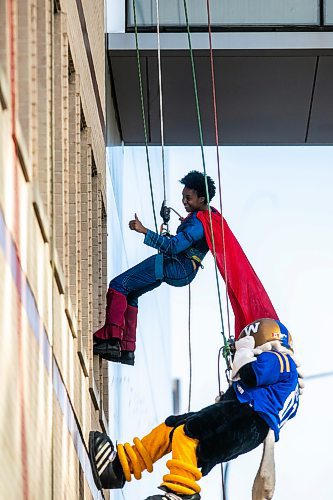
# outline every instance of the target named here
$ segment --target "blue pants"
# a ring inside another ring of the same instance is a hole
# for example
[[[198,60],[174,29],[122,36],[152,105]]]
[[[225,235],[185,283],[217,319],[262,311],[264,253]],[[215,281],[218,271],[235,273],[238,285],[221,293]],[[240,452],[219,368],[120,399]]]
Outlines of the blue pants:
[[[158,287],[164,282],[170,285],[178,287],[186,286],[193,280],[197,273],[198,269],[193,267],[193,261],[181,254],[173,257],[166,256],[162,254],[158,254],[148,258],[111,280],[109,287],[126,296],[128,304],[135,307],[138,307],[138,298],[142,295]]]

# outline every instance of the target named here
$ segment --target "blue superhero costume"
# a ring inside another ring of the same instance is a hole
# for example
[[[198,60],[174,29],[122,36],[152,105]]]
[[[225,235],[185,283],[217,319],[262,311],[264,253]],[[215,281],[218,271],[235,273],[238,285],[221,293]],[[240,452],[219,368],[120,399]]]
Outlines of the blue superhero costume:
[[[197,217],[197,212],[193,212],[184,219],[177,229],[176,235],[170,238],[165,236],[160,235],[150,230],[149,229],[144,239],[145,244],[159,251],[160,253],[150,257],[111,280],[109,287],[126,296],[129,305],[137,307],[138,303],[138,298],[143,294],[154,289],[159,286],[164,282],[173,286],[180,287],[188,285],[195,277],[199,267],[197,263],[202,261],[208,251],[208,246],[205,239],[203,226]]]
[[[148,230],[143,243],[153,248],[157,249],[159,253],[150,257],[111,280],[107,294],[106,319],[104,326],[94,333],[94,353],[100,355],[108,360],[134,365],[134,353],[136,345],[136,334],[138,307],[138,297],[158,287],[164,282],[173,286],[180,287],[190,284],[195,277],[201,262],[208,251],[208,246],[205,239],[204,229],[202,223],[197,217],[197,212],[193,212],[183,221],[177,229],[177,234],[173,237],[167,237]]]

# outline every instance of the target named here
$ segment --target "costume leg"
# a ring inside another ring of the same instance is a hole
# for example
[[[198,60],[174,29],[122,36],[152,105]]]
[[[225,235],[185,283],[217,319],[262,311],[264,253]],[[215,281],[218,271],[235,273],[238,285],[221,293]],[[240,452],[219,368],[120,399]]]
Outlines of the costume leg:
[[[211,436],[210,438],[201,441],[198,451],[198,460],[202,470],[203,475],[207,475],[212,468],[217,464],[235,459],[240,455],[247,453],[257,447],[263,442],[267,435],[269,430],[268,424],[255,412],[250,407],[251,413],[231,423],[228,429],[217,433],[215,437]]]
[[[122,339],[125,324],[125,320],[124,316],[127,308],[127,301],[125,296],[117,291],[109,287],[107,294],[106,317],[105,321],[105,325],[100,329],[94,333],[94,336],[101,339],[106,339],[111,338]]]
[[[136,346],[136,333],[137,323],[138,307],[135,307],[128,304],[125,315],[125,326],[121,343],[121,353],[120,362],[123,364],[134,365],[134,360],[135,356],[134,353]]]
[[[185,426],[185,433],[191,437],[199,439],[200,443],[197,450],[198,462],[204,476],[217,464],[228,461],[255,448],[265,439],[269,428],[265,421],[250,407],[246,404],[240,404],[234,391],[231,387],[226,393],[221,401],[199,411],[187,419]]]
[[[153,469],[153,463],[172,450],[172,459],[166,463],[171,473],[164,476],[162,486],[170,490],[178,493],[191,495],[200,491],[200,486],[195,482],[201,478],[201,473],[197,467],[196,449],[198,441],[185,435],[183,425],[174,429],[163,423],[154,429],[140,441],[138,438],[134,438],[134,446],[127,443],[118,445],[117,449],[118,455],[123,471],[126,480],[130,482],[132,473],[136,479],[141,479],[142,472],[147,469],[151,473]],[[172,431],[172,443],[171,445],[170,434]]]
[[[128,306],[125,315],[125,327],[121,344],[121,355],[120,362],[123,364],[134,365],[134,353],[136,346],[136,335],[138,308],[138,300],[140,296],[151,291],[160,286],[163,281],[163,256],[160,254],[151,257],[131,270],[125,278],[121,280],[123,289],[127,295],[127,300]]]
[[[133,439],[134,445],[130,445],[129,443],[122,444],[118,444],[117,449],[119,458],[124,474],[126,480],[130,482],[132,473],[136,479],[141,479],[141,473],[146,469],[151,473],[153,469],[153,464],[163,456],[171,451],[171,445],[170,434],[173,429],[162,423],[151,431],[150,433],[141,440],[137,437]]]
[[[127,301],[125,296],[112,288],[109,288],[107,295],[106,318],[104,326],[94,333],[94,354],[98,354],[102,356],[107,355],[111,355],[116,358],[120,358],[120,341],[122,338],[125,325],[125,320],[124,316],[127,306]]]
[[[138,308],[128,304],[125,316],[125,327],[124,332],[123,339],[121,344],[122,350],[131,351],[135,351],[136,334],[137,322]]]
[[[164,475],[163,480],[162,487],[166,487],[167,489],[180,494],[189,495],[200,492],[201,488],[196,482],[198,480],[202,477],[202,475],[197,466],[197,457],[196,452],[199,441],[187,436],[184,431],[184,425],[181,425],[174,430],[172,441],[172,459],[167,462],[167,466],[170,470],[170,474]]]
[[[106,318],[105,325],[94,334],[94,352],[111,361],[120,361],[129,364],[134,364],[134,355],[130,356],[130,361],[126,355],[121,355],[121,350],[132,352],[135,350],[136,331],[136,321],[138,300],[138,296],[159,286],[163,279],[163,260],[161,255],[154,255],[111,280],[107,296]],[[127,304],[132,307],[128,312],[127,325],[128,327],[124,337],[124,329],[126,326],[126,317]],[[121,346],[120,344],[123,339],[125,343]]]
[[[163,422],[141,440],[138,438],[134,438],[134,444],[125,443],[124,445],[118,444],[116,453],[111,439],[106,434],[95,431],[91,432],[89,438],[89,455],[95,482],[98,488],[115,489],[124,487],[125,481],[131,481],[132,473],[136,479],[140,479],[143,471],[153,472],[153,464],[163,456],[171,451],[171,444],[170,433],[174,430]]]
[[[141,295],[159,286],[163,280],[163,256],[160,254],[156,254],[148,258],[111,280],[110,287],[116,290],[126,296],[130,305],[138,307],[137,298]]]

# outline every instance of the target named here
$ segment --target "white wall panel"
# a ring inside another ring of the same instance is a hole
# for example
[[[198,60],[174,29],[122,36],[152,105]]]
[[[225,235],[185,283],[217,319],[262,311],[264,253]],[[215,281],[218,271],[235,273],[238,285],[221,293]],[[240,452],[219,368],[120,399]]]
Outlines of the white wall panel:
[[[131,441],[135,436],[142,437],[151,429],[172,413],[172,391],[170,358],[171,354],[169,322],[169,288],[164,283],[160,288],[147,294],[139,299],[138,337],[135,366],[131,367],[110,363],[110,436],[120,442]],[[144,148],[130,148],[114,147],[108,149],[108,245],[109,279],[156,252],[143,244],[143,235],[130,231],[127,222],[137,213],[144,225],[154,229]],[[125,500],[137,500],[155,491],[166,471],[162,462],[156,465],[154,472],[150,476],[146,471],[141,481],[133,481],[124,488]],[[153,184],[156,198],[156,207],[160,207],[163,196],[159,148],[152,148],[151,155]],[[122,499],[121,492],[112,492],[111,498]]]

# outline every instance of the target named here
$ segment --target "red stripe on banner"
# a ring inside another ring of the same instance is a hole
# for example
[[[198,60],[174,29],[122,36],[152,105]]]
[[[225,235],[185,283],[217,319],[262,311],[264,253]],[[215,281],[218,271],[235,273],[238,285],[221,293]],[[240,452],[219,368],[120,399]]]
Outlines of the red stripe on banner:
[[[0,248],[3,252],[7,262],[13,281],[17,288],[18,295],[22,309],[26,312],[29,326],[42,353],[44,362],[45,368],[52,380],[53,390],[59,404],[61,411],[74,445],[77,456],[94,500],[100,500],[104,498],[103,494],[97,490],[93,478],[86,446],[84,442],[83,435],[74,411],[69,395],[65,386],[48,338],[47,333],[38,310],[37,302],[28,280],[22,268],[18,255],[18,250],[14,240],[5,222],[3,213],[0,206]],[[29,338],[29,343],[33,340]]]
[[[14,225],[12,236],[7,228],[1,208],[0,212],[0,246],[3,250],[16,287],[17,303],[17,337],[19,386],[21,454],[22,480],[22,496],[24,500],[29,500],[28,452],[27,443],[24,382],[23,368],[24,364],[22,321],[22,309],[26,312],[29,324],[42,351],[46,370],[52,373],[53,389],[58,401],[70,434],[80,463],[93,499],[98,500],[105,498],[103,493],[98,491],[94,482],[87,451],[80,428],[78,423],[65,386],[51,348],[45,329],[38,311],[37,304],[28,280],[23,271],[19,254],[20,248],[20,220],[19,173],[20,165],[17,147],[16,126],[16,76],[15,25],[14,0],[7,0],[7,20],[9,31],[10,69],[10,86],[11,104],[10,108],[14,174]]]
[[[19,191],[18,170],[19,166],[18,159],[16,135],[16,69],[15,60],[16,56],[15,45],[15,31],[14,4],[13,0],[7,0],[8,21],[9,33],[10,71],[10,86],[11,104],[10,108],[11,118],[11,129],[13,153],[14,179],[14,235],[16,244],[18,249],[20,248],[20,230]],[[25,408],[25,399],[23,370],[24,362],[22,340],[22,314],[20,298],[22,294],[22,275],[19,271],[20,262],[17,258],[15,261],[16,270],[15,275],[17,290],[17,321],[18,365],[20,413],[21,455],[22,477],[22,491],[24,500],[29,500],[29,485],[28,470],[27,447]]]

